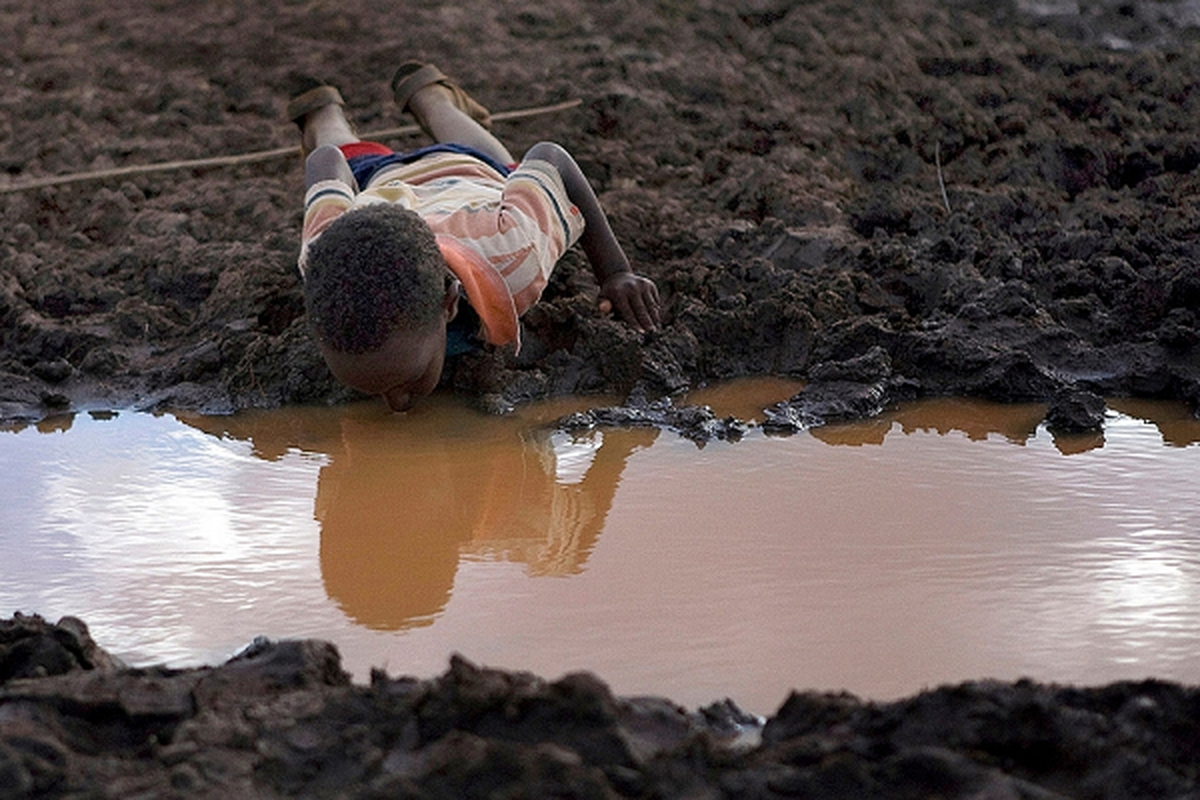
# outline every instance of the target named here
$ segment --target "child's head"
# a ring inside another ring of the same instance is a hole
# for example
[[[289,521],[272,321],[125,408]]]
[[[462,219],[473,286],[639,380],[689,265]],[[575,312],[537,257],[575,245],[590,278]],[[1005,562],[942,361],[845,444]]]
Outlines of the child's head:
[[[403,410],[435,388],[442,372],[447,324],[457,310],[457,290],[430,227],[414,213],[392,204],[377,204],[349,211],[334,221],[308,248],[304,303],[323,356],[335,376],[344,384],[368,393],[382,395],[394,410]]]

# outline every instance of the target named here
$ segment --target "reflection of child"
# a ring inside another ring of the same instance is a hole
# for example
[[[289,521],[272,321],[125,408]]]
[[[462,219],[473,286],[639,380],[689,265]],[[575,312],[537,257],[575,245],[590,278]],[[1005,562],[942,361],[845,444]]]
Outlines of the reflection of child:
[[[657,429],[645,428],[598,434],[587,449],[591,459],[570,483],[558,477],[558,454],[563,446],[538,433],[516,436],[509,419],[471,420],[469,437],[444,437],[439,432],[465,421],[451,406],[435,403],[409,425],[384,425],[370,419],[342,418],[339,438],[324,438],[319,450],[329,456],[319,474],[314,510],[321,527],[319,561],[326,594],[356,623],[378,630],[397,630],[430,624],[447,607],[462,561],[480,557],[524,563],[530,576],[579,574],[598,541],[630,455],[655,441]]]
[[[437,386],[450,339],[446,328],[458,316],[460,287],[487,343],[519,345],[519,316],[537,301],[557,260],[578,239],[600,285],[600,310],[616,310],[625,321],[643,331],[659,325],[659,297],[654,282],[634,274],[593,192],[573,158],[559,145],[543,142],[529,149],[519,165],[486,127],[490,114],[432,65],[402,64],[391,82],[395,98],[438,143],[412,152],[398,154],[379,144],[358,140],[342,111],[343,100],[336,88],[312,80],[289,103],[288,114],[300,127],[307,156],[305,212],[300,261],[307,310],[321,352],[336,378],[355,389],[383,396],[391,408],[402,412]]]

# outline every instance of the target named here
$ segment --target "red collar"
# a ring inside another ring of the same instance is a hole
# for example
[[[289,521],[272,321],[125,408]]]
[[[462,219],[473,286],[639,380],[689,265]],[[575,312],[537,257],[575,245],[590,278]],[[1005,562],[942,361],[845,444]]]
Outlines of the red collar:
[[[449,235],[438,234],[436,238],[438,246],[450,269],[463,285],[470,304],[481,320],[485,341],[494,345],[513,343],[518,351],[520,347],[520,329],[518,317],[511,293],[501,275],[480,255]]]

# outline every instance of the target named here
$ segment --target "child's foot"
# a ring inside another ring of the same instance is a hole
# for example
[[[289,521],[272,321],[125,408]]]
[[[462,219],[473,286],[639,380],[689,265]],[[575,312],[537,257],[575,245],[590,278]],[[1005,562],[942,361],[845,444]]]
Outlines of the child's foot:
[[[318,109],[331,105],[344,106],[344,101],[338,89],[314,77],[303,75],[291,76],[290,98],[286,111],[287,117],[301,127],[305,116]]]
[[[424,90],[434,90],[440,92],[456,107],[486,128],[491,128],[491,119],[490,112],[447,77],[435,66],[418,62],[407,62],[399,67],[393,77],[391,83],[394,97],[401,110],[411,112],[425,131],[432,136],[431,132],[425,122],[413,107],[411,101],[416,94]]]
[[[286,109],[287,117],[300,128],[305,153],[309,152],[319,144],[326,143],[317,139],[322,137],[321,130],[345,127],[347,134],[352,132],[341,111],[344,101],[338,89],[319,80],[308,76],[298,76],[292,79],[293,87],[292,95]],[[344,125],[338,125],[339,119]]]

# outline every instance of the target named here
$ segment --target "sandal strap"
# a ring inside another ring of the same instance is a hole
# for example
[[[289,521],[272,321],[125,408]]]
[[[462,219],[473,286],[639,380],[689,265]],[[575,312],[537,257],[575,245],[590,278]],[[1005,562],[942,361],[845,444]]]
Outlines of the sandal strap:
[[[430,85],[439,84],[449,89],[455,106],[486,128],[491,128],[491,116],[489,110],[479,103],[435,66],[418,62],[406,62],[398,68],[391,81],[394,98],[402,111],[409,111],[408,103],[416,92]],[[418,123],[425,127],[423,122],[418,118]]]
[[[408,102],[417,91],[429,85],[449,81],[446,75],[435,66],[431,64],[422,64],[418,62],[407,62],[399,67],[392,79],[391,86],[395,100],[402,111],[407,110]]]
[[[288,103],[286,111],[287,117],[298,124],[307,114],[330,105],[345,106],[344,100],[336,87],[325,85],[321,85],[297,95]]]

